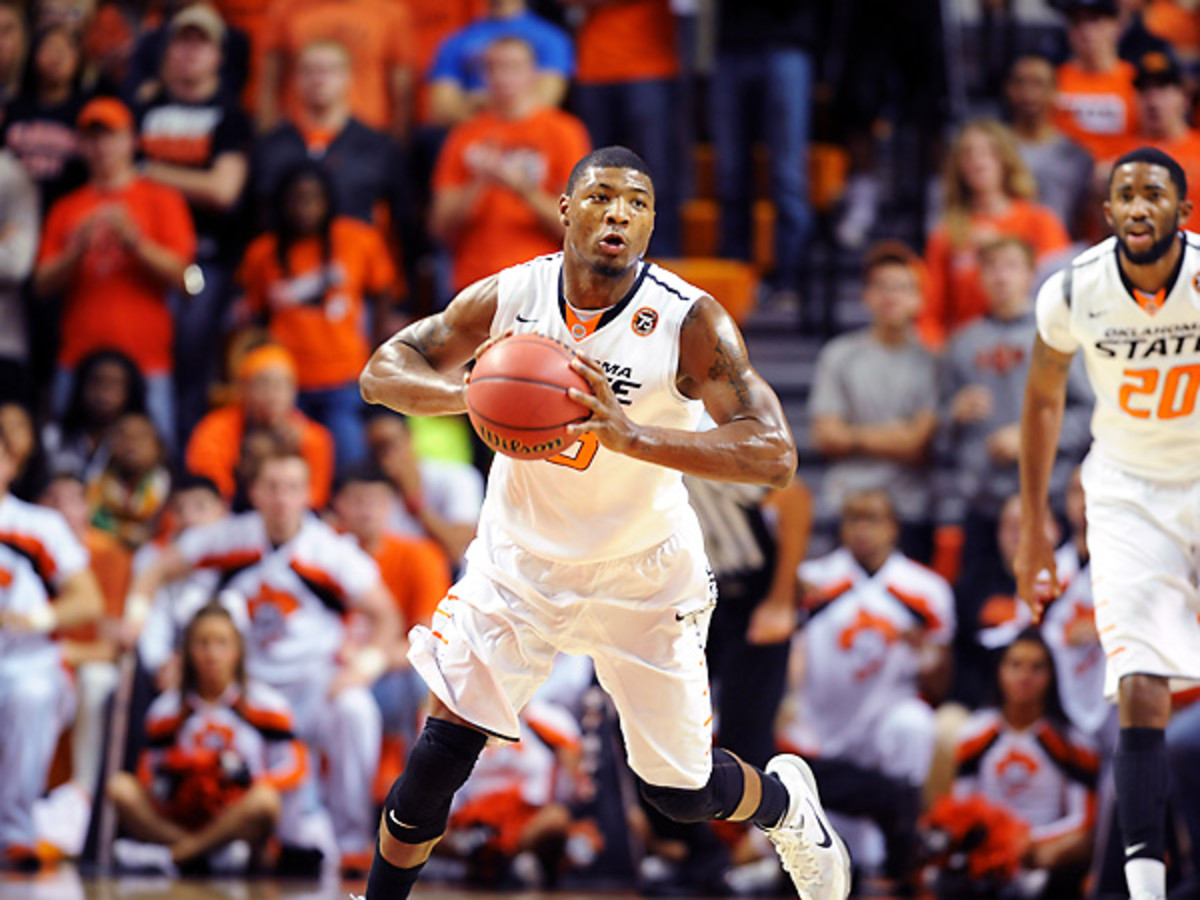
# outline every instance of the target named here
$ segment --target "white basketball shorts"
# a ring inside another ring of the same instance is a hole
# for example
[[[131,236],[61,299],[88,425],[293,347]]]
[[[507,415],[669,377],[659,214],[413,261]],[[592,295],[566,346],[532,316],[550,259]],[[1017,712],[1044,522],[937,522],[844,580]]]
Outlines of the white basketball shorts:
[[[1200,591],[1196,584],[1200,543],[1200,484],[1149,481],[1128,474],[1094,452],[1085,460],[1082,476],[1087,508],[1087,541],[1091,563],[1096,625],[1107,660],[1104,691],[1109,700],[1115,699],[1121,677],[1137,673],[1170,677],[1173,690],[1191,686],[1189,682],[1200,680]]]
[[[615,701],[630,766],[639,777],[654,785],[693,789],[705,786],[711,770],[712,715],[705,646],[715,596],[698,525],[692,523],[661,544],[635,556],[581,564],[547,560],[519,547],[497,526],[481,523],[479,535],[468,549],[466,572],[439,604],[430,627],[415,626],[410,633],[409,658],[432,692],[458,716],[498,737],[515,740],[519,734],[518,714],[548,675],[557,652],[591,656],[601,685]]]

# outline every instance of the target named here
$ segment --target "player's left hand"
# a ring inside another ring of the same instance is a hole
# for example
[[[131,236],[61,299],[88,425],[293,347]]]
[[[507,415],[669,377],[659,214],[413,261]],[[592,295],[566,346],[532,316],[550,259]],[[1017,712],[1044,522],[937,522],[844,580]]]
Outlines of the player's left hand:
[[[592,390],[591,394],[573,388],[568,391],[569,397],[590,411],[590,418],[567,427],[567,439],[570,444],[587,432],[591,432],[605,448],[625,454],[636,438],[639,427],[628,418],[613,392],[603,370],[598,363],[584,356],[576,356],[570,364],[571,368],[587,381]]]

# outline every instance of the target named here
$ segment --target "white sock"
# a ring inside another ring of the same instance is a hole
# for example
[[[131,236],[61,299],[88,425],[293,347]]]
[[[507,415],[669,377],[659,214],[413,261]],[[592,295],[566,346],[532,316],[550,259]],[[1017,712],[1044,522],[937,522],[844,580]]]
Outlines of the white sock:
[[[1124,868],[1127,883],[1132,899],[1161,900],[1166,897],[1166,870],[1164,861],[1148,858],[1137,858],[1125,862]]]

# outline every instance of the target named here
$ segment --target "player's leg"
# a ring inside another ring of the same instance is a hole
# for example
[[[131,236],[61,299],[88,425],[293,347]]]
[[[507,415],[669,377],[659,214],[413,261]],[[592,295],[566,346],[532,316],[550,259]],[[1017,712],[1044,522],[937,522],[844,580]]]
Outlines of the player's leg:
[[[69,691],[62,671],[56,667],[34,666],[23,670],[16,664],[0,673],[0,855],[31,852],[36,842],[32,808],[46,787],[47,777],[63,722],[55,712],[61,705],[64,691]],[[18,663],[16,658],[4,662]]]
[[[172,845],[186,837],[186,830],[160,813],[148,793],[136,777],[126,772],[116,772],[107,782],[106,791],[116,810],[120,822],[136,839],[157,844]]]
[[[1166,897],[1166,876],[1164,858],[1166,847],[1166,809],[1169,774],[1164,734],[1171,713],[1171,697],[1168,680],[1160,676],[1129,674],[1121,679],[1119,689],[1120,731],[1114,761],[1114,777],[1117,799],[1117,811],[1123,837],[1126,879],[1133,899],[1151,898],[1157,899]]]
[[[235,840],[244,840],[256,847],[270,837],[279,818],[281,801],[278,790],[266,784],[260,783],[255,785],[196,833],[186,835],[171,843],[171,854],[174,862],[181,863],[198,858]]]

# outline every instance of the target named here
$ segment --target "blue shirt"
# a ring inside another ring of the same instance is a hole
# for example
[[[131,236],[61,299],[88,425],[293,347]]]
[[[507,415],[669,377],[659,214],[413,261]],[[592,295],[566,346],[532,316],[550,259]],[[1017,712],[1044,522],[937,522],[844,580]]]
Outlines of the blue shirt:
[[[466,92],[483,88],[483,56],[486,49],[492,42],[504,37],[518,37],[530,44],[533,49],[538,69],[556,72],[567,78],[573,76],[575,65],[574,48],[568,33],[529,11],[515,17],[504,19],[482,19],[449,36],[440,47],[429,74],[430,80],[448,79],[456,81]]]

